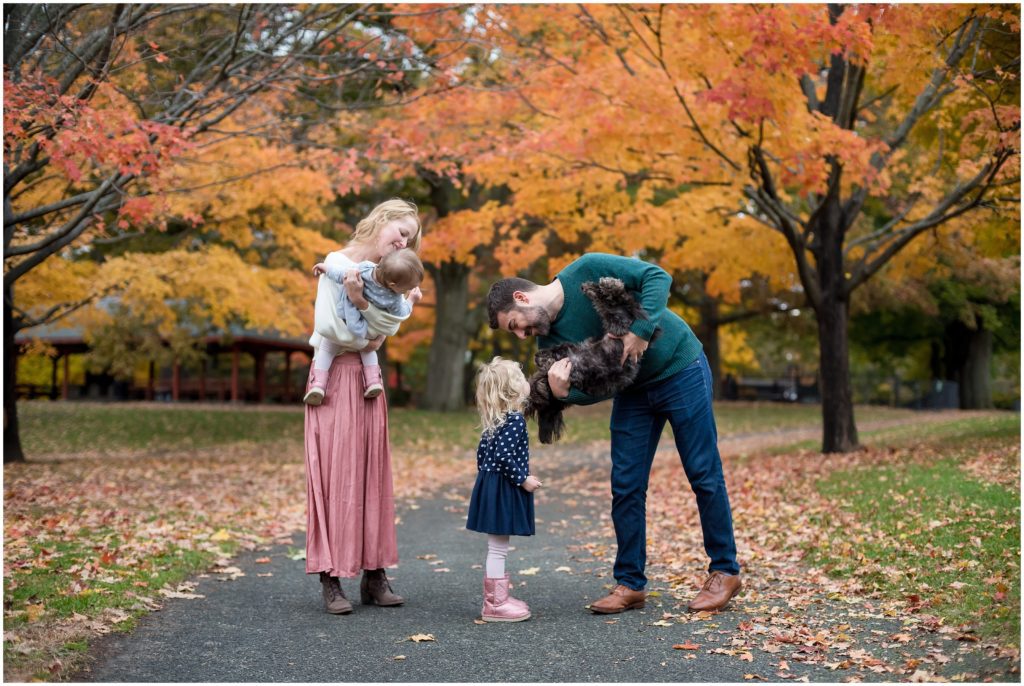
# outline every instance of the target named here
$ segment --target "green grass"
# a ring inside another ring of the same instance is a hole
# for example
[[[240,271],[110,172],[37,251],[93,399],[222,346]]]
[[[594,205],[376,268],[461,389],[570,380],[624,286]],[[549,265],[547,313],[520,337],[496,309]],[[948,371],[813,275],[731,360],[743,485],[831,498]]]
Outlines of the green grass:
[[[261,442],[282,439],[302,440],[303,423],[301,406],[289,411],[274,409],[245,409],[177,406],[166,408],[152,405],[122,404],[96,404],[34,401],[19,403],[19,416],[23,448],[29,456],[42,454],[147,450],[203,448],[245,441]]]
[[[205,448],[242,442],[303,441],[303,407],[254,408],[167,406],[128,404],[100,404],[45,402],[24,402],[19,405],[22,443],[27,455],[70,454],[90,452],[153,451]],[[397,448],[446,450],[453,448],[474,448],[479,440],[479,417],[473,409],[444,413],[404,408],[389,408],[392,444]],[[566,443],[608,439],[608,405],[595,412],[588,409],[573,410],[566,435]]]
[[[925,443],[938,451],[939,458],[927,463],[910,460],[883,467],[863,468],[835,473],[818,484],[820,492],[856,514],[862,527],[849,536],[837,537],[830,546],[809,551],[811,560],[838,576],[858,575],[864,583],[890,597],[917,595],[928,604],[924,611],[942,616],[948,625],[973,624],[981,636],[996,638],[1008,644],[1020,645],[1020,492],[997,484],[980,483],[960,468],[963,462],[997,446],[1018,443],[1020,424],[1018,415],[964,419],[941,425],[907,427],[878,433],[875,443],[896,448]]]
[[[104,454],[125,451],[157,451],[206,448],[242,442],[302,441],[303,406],[233,407],[229,405],[154,405],[32,401],[19,403],[22,442],[27,455],[93,453]],[[478,418],[472,407],[461,412],[441,413],[398,407],[389,409],[392,443],[397,449],[443,450],[453,448],[474,448],[479,438]],[[718,403],[715,409],[720,435],[725,436],[820,426],[820,408],[815,405],[790,405],[771,403]],[[565,444],[607,440],[611,402],[585,407],[567,409]],[[909,411],[867,406],[857,408],[858,422],[913,416]],[[666,441],[672,433],[666,428]]]
[[[32,567],[8,570],[4,582],[5,619],[5,630],[13,630],[30,622],[28,611],[39,611],[49,624],[77,613],[90,617],[98,615],[108,608],[121,609],[127,618],[113,626],[118,631],[131,631],[139,618],[148,611],[139,601],[140,596],[154,596],[156,590],[168,584],[176,584],[209,567],[215,556],[210,552],[190,550],[169,545],[159,554],[145,558],[140,564],[122,565],[97,563],[96,551],[92,545],[97,536],[103,537],[104,531],[84,532],[81,540],[60,542],[53,551],[54,555]],[[88,651],[88,640],[76,639],[65,643],[56,653],[40,651],[24,653],[14,650],[10,642],[4,641],[4,662],[9,670],[23,673],[27,668],[36,680],[50,681],[62,674],[62,668],[52,673],[47,667],[63,659],[71,664],[78,664],[73,656]],[[75,565],[99,564],[97,575],[109,580],[93,580],[87,588],[76,590],[73,576],[68,572]],[[221,547],[225,554],[231,555],[238,546],[225,542]],[[33,545],[36,553],[42,556],[41,547]],[[111,543],[116,547],[116,537]]]

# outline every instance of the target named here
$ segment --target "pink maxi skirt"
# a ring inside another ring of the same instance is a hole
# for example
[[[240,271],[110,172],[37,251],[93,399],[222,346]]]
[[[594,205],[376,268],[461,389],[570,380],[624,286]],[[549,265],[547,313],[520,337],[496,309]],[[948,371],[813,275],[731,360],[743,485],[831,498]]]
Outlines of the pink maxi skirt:
[[[346,353],[335,358],[332,364],[324,403],[318,407],[306,406],[305,423],[305,448],[307,483],[307,522],[306,573],[328,572],[331,576],[352,577],[367,569],[377,569],[395,565],[398,561],[386,402],[383,394],[372,400],[363,399],[362,361],[357,353]]]

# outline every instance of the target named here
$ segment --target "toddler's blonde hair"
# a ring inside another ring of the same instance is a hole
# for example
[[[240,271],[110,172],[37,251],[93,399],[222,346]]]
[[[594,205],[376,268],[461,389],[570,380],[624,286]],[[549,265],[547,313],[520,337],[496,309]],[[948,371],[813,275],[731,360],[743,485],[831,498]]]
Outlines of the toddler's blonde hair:
[[[500,426],[508,413],[521,409],[529,396],[523,393],[521,381],[525,381],[525,376],[518,363],[498,357],[493,358],[491,362],[481,365],[477,373],[476,392],[476,405],[481,418],[483,433],[488,433]]]
[[[379,204],[363,219],[358,223],[350,241],[356,243],[369,243],[375,238],[383,226],[394,220],[409,217],[415,222],[416,230],[414,235],[408,240],[408,248],[418,252],[420,245],[422,229],[417,206],[411,202],[397,198],[393,198]]]

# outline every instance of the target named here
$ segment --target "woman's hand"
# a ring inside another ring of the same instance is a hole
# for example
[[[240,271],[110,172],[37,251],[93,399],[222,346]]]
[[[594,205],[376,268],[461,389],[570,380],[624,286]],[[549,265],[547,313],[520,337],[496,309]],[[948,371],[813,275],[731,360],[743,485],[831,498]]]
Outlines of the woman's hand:
[[[625,365],[627,359],[632,358],[634,362],[639,363],[644,353],[649,346],[649,342],[641,338],[632,332],[628,332],[623,336],[615,336],[611,334],[607,334],[608,337],[621,339],[623,343],[623,353],[621,361],[621,365]]]
[[[343,280],[343,284],[350,300],[360,311],[365,310],[369,307],[369,303],[365,298],[363,294],[363,289],[364,283],[359,273],[358,269],[352,268],[347,271]]]
[[[378,350],[382,345],[386,337],[382,335],[372,339],[368,339],[368,342],[366,346],[362,348],[360,352],[374,352]]]
[[[541,481],[536,477],[530,474],[524,481],[521,485],[523,489],[531,493],[543,485]]]
[[[568,358],[564,358],[551,365],[548,374],[548,382],[553,395],[559,399],[564,399],[569,393],[570,387],[569,380],[572,364]]]

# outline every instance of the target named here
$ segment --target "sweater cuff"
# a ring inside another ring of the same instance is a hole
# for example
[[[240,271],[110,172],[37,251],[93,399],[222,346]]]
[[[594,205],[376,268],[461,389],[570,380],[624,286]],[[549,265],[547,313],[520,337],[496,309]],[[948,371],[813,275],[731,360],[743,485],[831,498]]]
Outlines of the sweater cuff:
[[[636,319],[630,327],[630,331],[646,341],[650,341],[651,337],[653,336],[657,326],[654,322],[648,319]]]

